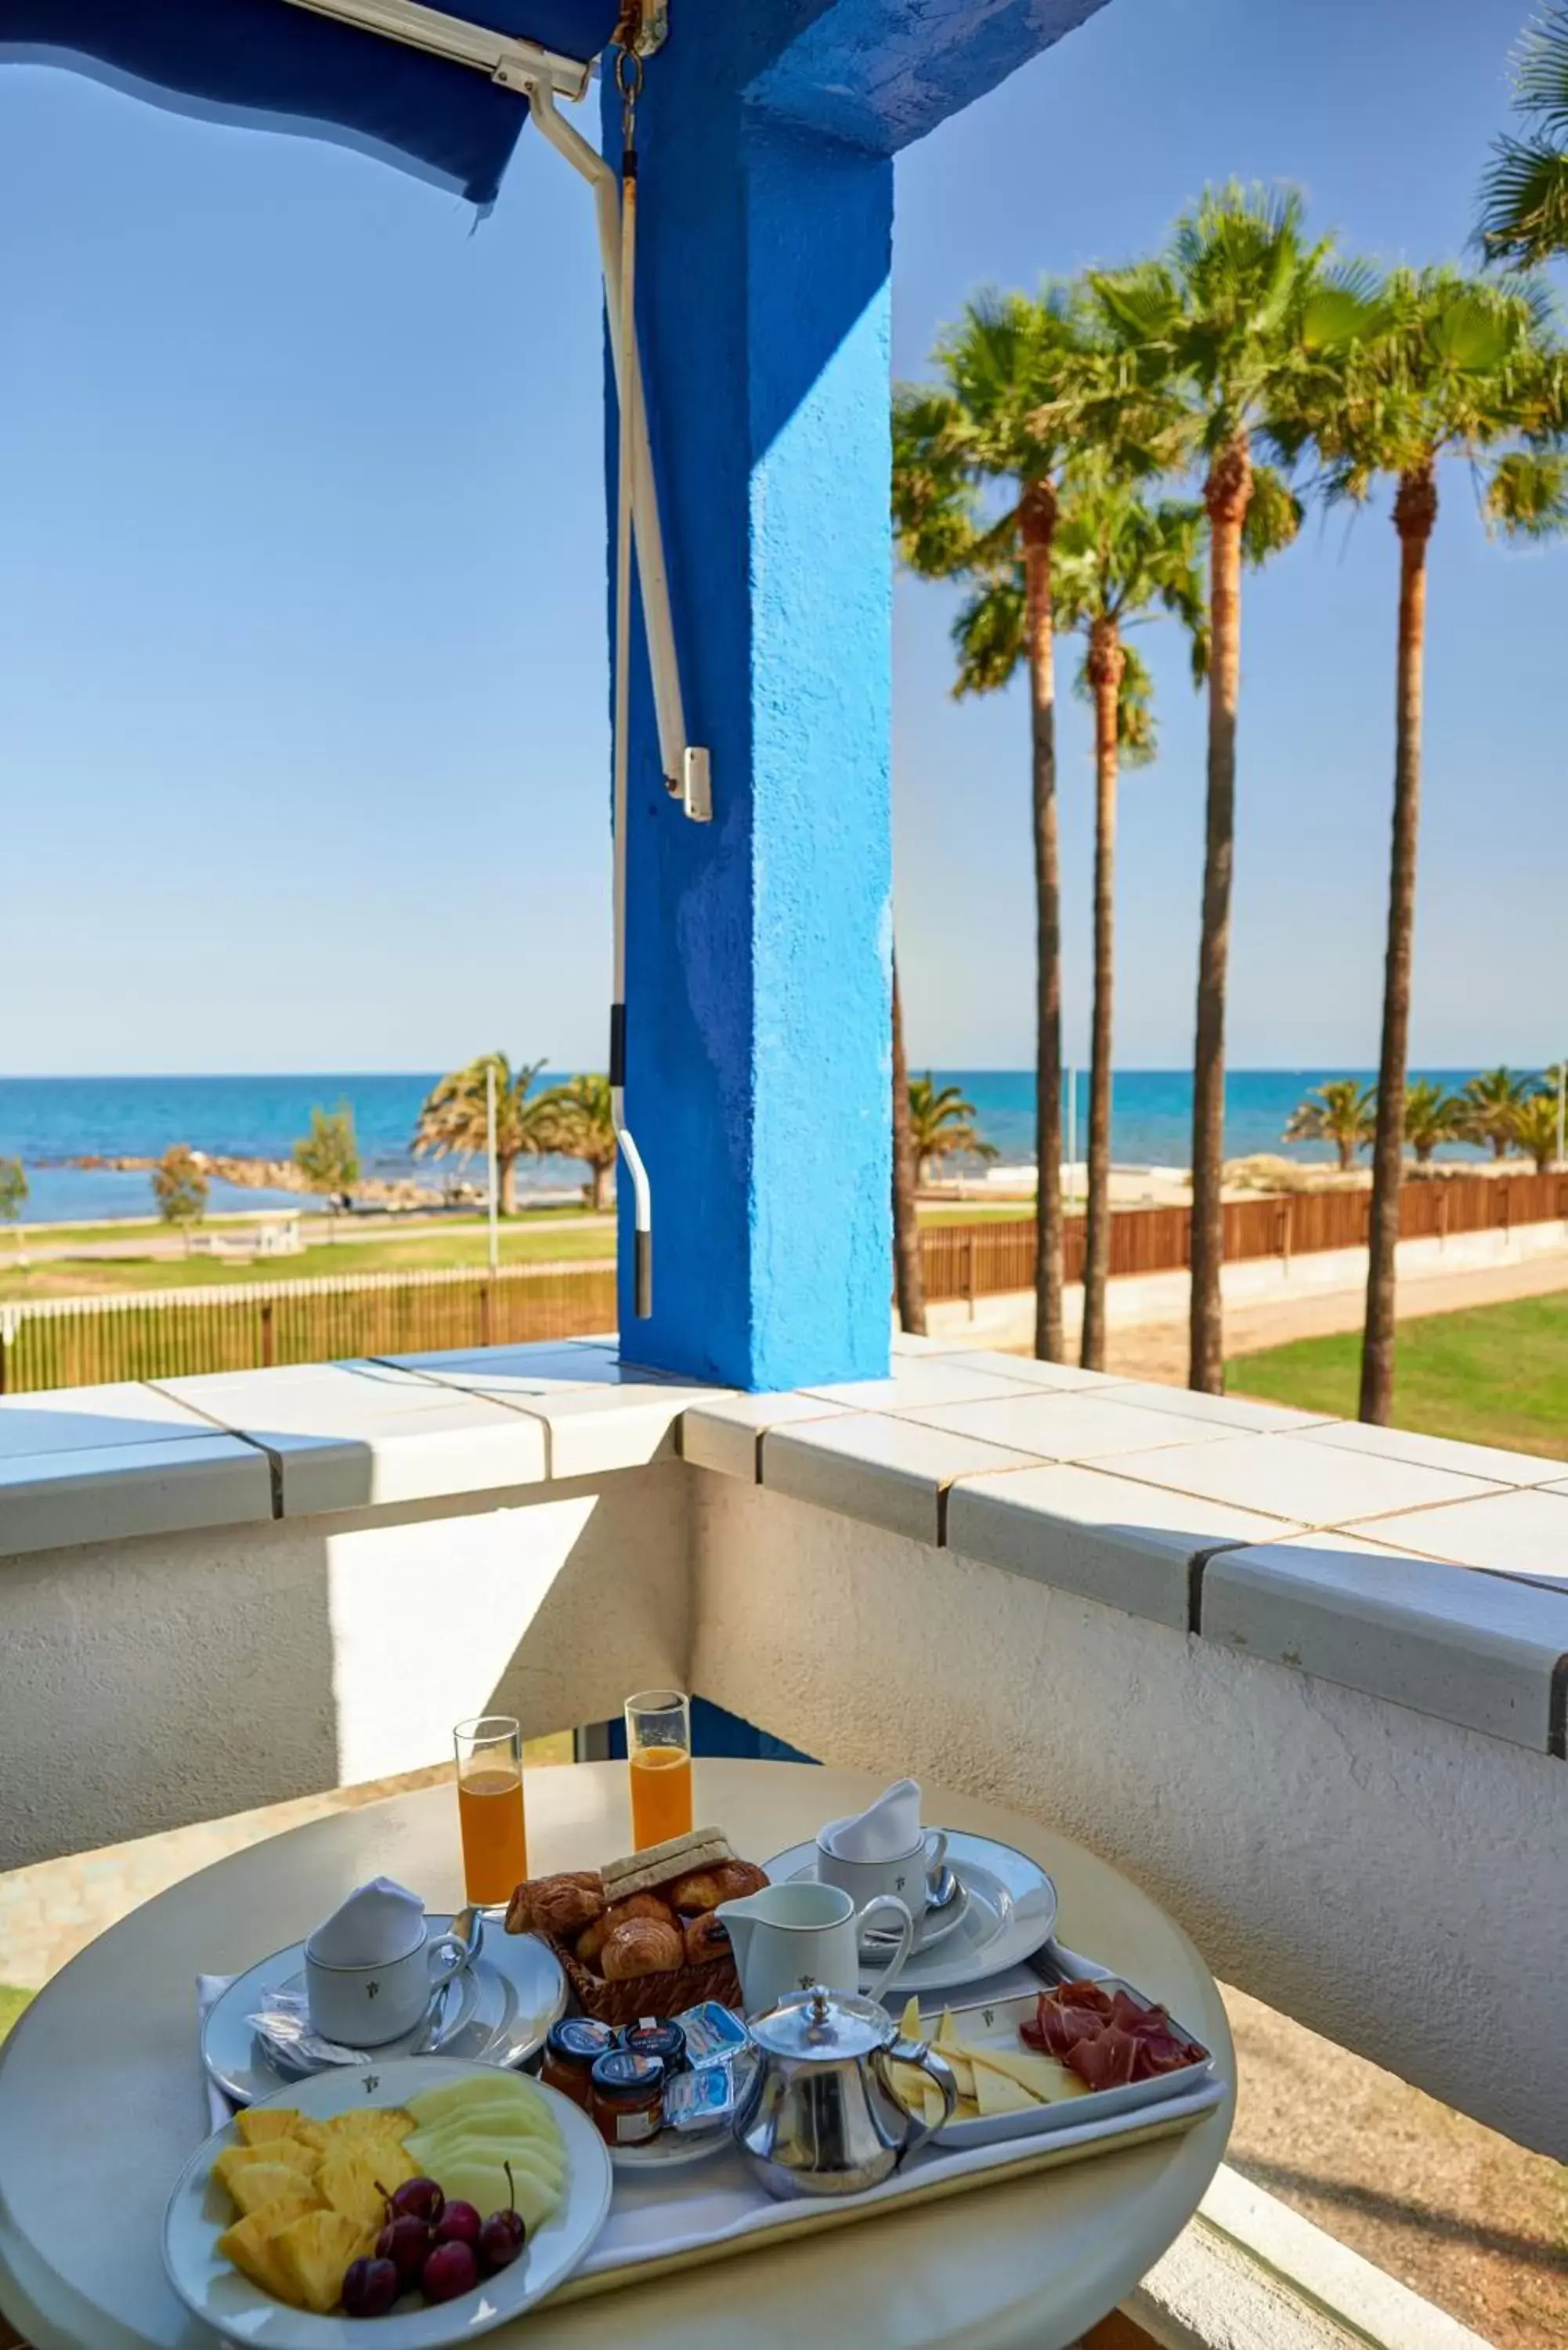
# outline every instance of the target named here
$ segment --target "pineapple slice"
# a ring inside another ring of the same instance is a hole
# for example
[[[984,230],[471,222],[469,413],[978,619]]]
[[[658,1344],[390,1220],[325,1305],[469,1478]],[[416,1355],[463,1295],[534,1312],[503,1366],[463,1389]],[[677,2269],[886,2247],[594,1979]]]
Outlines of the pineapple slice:
[[[223,2183],[243,2218],[263,2210],[269,2205],[288,2199],[303,2199],[307,2209],[319,2208],[323,2199],[309,2177],[284,2164],[256,2164],[236,2171]]]
[[[414,2126],[413,2115],[400,2108],[365,2107],[350,2110],[320,2126],[327,2142],[334,2147],[365,2137],[400,2142]]]
[[[328,2142],[325,2126],[293,2109],[275,2107],[262,2109],[253,2108],[242,2110],[236,2117],[236,2126],[242,2145],[253,2148],[283,2137],[318,2151],[324,2151]]]
[[[374,2235],[357,2220],[337,2210],[310,2210],[289,2222],[272,2240],[270,2249],[291,2290],[285,2297],[319,2314],[328,2314],[340,2301],[345,2272],[353,2261],[369,2251]]]
[[[313,2206],[303,2198],[283,2199],[234,2223],[218,2241],[216,2250],[263,2292],[298,2307],[296,2290],[276,2258],[273,2241],[285,2226],[304,2216]]]
[[[310,2178],[318,2168],[323,2158],[312,2148],[290,2138],[275,2138],[255,2147],[243,2146],[228,2147],[213,2160],[213,2175],[233,2194],[234,2178],[251,2168],[282,2166]]]
[[[365,2229],[378,2230],[385,2219],[385,2198],[400,2185],[419,2174],[401,2147],[388,2139],[347,2146],[326,2156],[315,2178],[320,2195],[330,2209]]]

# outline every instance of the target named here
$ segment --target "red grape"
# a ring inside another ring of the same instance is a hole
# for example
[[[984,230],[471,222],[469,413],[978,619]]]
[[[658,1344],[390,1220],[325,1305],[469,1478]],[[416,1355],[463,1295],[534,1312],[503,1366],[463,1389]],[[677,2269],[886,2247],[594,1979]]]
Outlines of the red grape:
[[[389,2199],[393,2216],[410,2216],[432,2225],[441,2216],[445,2201],[442,2190],[436,2182],[427,2178],[417,2178],[400,2185]]]
[[[472,2249],[465,2242],[454,2241],[438,2244],[428,2255],[420,2282],[426,2302],[445,2303],[472,2291],[479,2282],[479,2266]]]
[[[398,2270],[390,2259],[360,2257],[352,2262],[346,2272],[341,2295],[346,2314],[353,2318],[376,2318],[389,2314],[400,2295],[400,2286]]]
[[[481,2214],[472,2204],[459,2200],[447,2202],[433,2230],[436,2242],[461,2241],[472,2247],[476,2245],[482,2230]]]
[[[423,2220],[407,2213],[390,2218],[377,2238],[375,2251],[378,2259],[390,2262],[396,2270],[402,2287],[416,2283],[431,2246],[431,2232]]]
[[[515,2210],[515,2188],[510,2163],[504,2164],[508,2180],[510,2207],[504,2211],[495,2210],[485,2221],[479,2234],[477,2249],[484,2272],[489,2275],[514,2262],[524,2251],[526,2241],[526,2226],[522,2217]]]

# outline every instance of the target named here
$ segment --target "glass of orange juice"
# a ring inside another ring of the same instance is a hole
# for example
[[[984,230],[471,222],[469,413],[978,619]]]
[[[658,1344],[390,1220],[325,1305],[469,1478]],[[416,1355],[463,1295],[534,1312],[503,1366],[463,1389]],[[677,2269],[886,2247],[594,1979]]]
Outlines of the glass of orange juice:
[[[628,1698],[625,1708],[634,1846],[638,1851],[691,1831],[693,1815],[690,1700],[682,1692],[652,1690]]]
[[[520,1725],[514,1718],[490,1715],[461,1723],[453,1729],[459,1811],[467,1900],[485,1908],[506,1906],[517,1884],[528,1875],[527,1867]]]

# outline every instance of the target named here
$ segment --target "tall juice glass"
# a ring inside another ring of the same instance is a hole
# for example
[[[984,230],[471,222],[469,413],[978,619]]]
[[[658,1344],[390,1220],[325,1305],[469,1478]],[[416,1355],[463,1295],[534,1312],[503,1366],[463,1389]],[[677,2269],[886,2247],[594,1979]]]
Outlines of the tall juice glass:
[[[680,1692],[653,1690],[628,1697],[625,1708],[634,1846],[639,1851],[691,1831],[693,1822],[690,1700]]]
[[[518,1883],[527,1877],[527,1866],[520,1727],[514,1718],[482,1717],[458,1725],[453,1731],[458,1800],[466,1895],[469,1902],[487,1908],[506,1905]]]

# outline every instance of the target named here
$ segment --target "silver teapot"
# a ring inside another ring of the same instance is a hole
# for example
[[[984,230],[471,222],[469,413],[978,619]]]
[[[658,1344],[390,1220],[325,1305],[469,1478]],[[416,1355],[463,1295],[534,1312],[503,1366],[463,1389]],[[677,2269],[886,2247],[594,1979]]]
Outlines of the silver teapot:
[[[873,2000],[817,1987],[786,1995],[775,2006],[747,2021],[757,2060],[733,2122],[733,2135],[769,2192],[776,2197],[848,2195],[881,2183],[951,2117],[958,2099],[954,2074],[924,2042],[905,2041],[893,2019]],[[886,2068],[895,2059],[927,2072],[944,2097],[942,2120],[932,2125],[916,2120],[892,2090]]]

